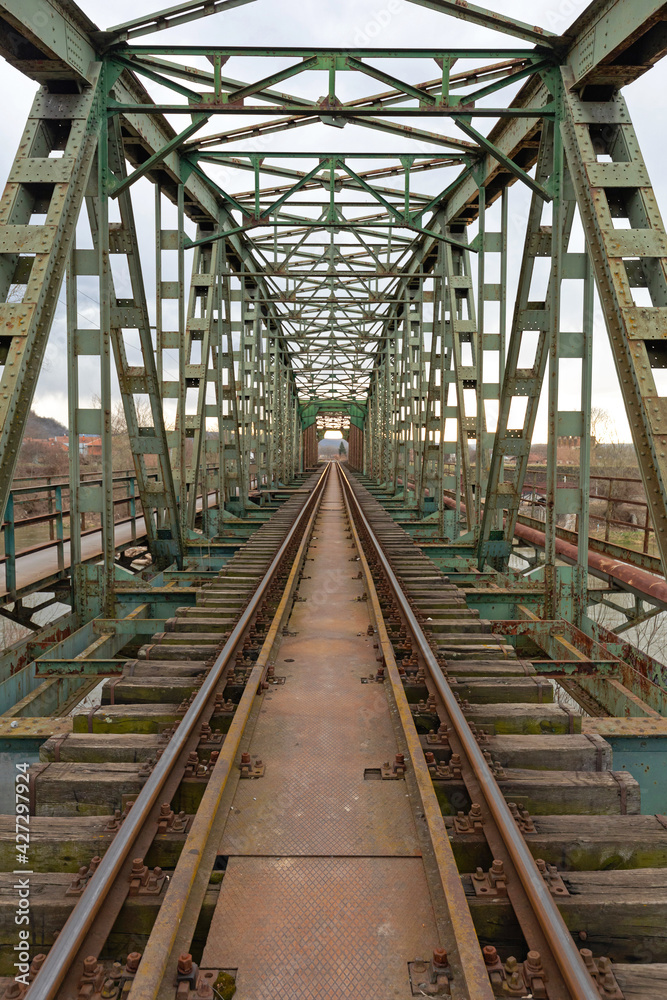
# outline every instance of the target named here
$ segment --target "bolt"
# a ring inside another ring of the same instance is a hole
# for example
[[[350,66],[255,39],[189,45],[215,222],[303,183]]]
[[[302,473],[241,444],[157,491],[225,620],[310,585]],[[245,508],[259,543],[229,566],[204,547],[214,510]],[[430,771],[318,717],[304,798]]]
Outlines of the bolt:
[[[142,875],[144,869],[144,865],[143,858],[134,858],[132,862],[132,876],[138,876]]]
[[[471,818],[476,819],[481,819],[482,813],[481,805],[477,803],[472,803],[471,805],[470,814]]]
[[[436,948],[433,952],[433,956],[432,961],[434,968],[444,968],[448,966],[447,951],[443,948]]]
[[[594,975],[597,973],[597,967],[591,950],[586,948],[580,950],[580,954],[586,966],[591,974]]]
[[[504,866],[502,860],[498,859],[493,859],[491,869],[491,874],[498,876],[504,876]]]
[[[497,962],[498,958],[497,951],[495,947],[490,945],[483,948],[483,953],[485,964],[489,966],[493,966]]]
[[[120,810],[116,809],[114,812],[114,816],[108,821],[106,829],[115,829],[117,825],[120,825],[122,814]]]
[[[83,964],[83,970],[84,974],[89,976],[94,974],[97,968],[98,961],[96,956],[89,956],[84,959]]]
[[[250,752],[242,752],[241,759],[241,766],[250,766],[251,762]]]
[[[203,976],[201,976],[197,983],[196,995],[204,1000],[210,1000],[213,996],[213,991],[207,979]]]
[[[533,950],[528,952],[524,966],[529,975],[534,976],[538,976],[543,970],[540,952]]]
[[[614,997],[618,996],[618,986],[612,973],[605,974],[600,985],[603,991],[602,996]]]
[[[192,970],[193,963],[191,954],[187,953],[184,953],[179,956],[178,961],[177,970],[179,975],[188,975]]]
[[[137,952],[133,952],[127,955],[126,968],[127,972],[132,973],[136,973],[138,967],[141,960],[141,953]]]

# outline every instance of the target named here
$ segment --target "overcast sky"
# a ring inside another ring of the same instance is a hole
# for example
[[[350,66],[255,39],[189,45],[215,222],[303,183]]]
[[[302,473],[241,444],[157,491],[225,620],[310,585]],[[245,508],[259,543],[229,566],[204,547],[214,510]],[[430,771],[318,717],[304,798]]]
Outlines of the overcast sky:
[[[344,47],[399,47],[522,46],[508,37],[470,26],[463,22],[400,0],[258,0],[246,6],[138,41],[160,43],[242,45],[269,47],[288,45]],[[667,120],[667,66],[660,65],[624,91],[662,211],[667,211],[667,178],[663,166]],[[8,174],[37,85],[0,60],[0,84],[5,94],[5,107],[0,128],[0,177]],[[44,368],[38,384],[34,408],[41,414],[67,421],[64,308],[61,303],[53,328]],[[594,404],[612,413],[620,439],[630,439],[603,321],[598,308],[594,341]],[[586,6],[577,0],[494,1],[494,9],[561,34]],[[137,4],[135,0],[118,0],[112,5],[102,0],[84,0],[83,9],[101,28],[162,8],[164,3]],[[143,221],[146,231],[142,241],[148,290],[153,269],[152,195],[147,181],[135,186],[135,208],[140,226]],[[526,194],[517,183],[512,190],[510,231],[511,238],[510,285],[514,283],[522,245],[521,220],[525,218]],[[336,148],[392,151],[409,148],[360,128],[350,142],[351,129],[345,128],[345,141]],[[298,132],[288,132],[272,148],[319,148]],[[82,324],[94,325],[96,306],[81,298]],[[576,394],[568,396],[569,385],[563,386],[563,403],[569,408],[578,409]],[[542,411],[536,431],[536,440],[546,439],[546,420]],[[426,174],[417,177],[420,190],[430,190]],[[372,93],[383,88],[369,80],[364,92]],[[298,93],[297,78],[283,88]],[[325,148],[334,149],[333,140]],[[253,72],[249,63],[247,77]]]

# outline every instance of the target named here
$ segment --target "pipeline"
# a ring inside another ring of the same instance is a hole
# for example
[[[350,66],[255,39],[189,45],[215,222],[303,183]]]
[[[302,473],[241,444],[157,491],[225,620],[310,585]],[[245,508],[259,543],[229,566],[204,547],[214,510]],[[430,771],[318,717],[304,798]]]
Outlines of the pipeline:
[[[667,582],[651,573],[600,553],[588,550],[588,568],[592,574],[653,601],[663,604],[667,607]],[[513,533],[519,538],[541,548],[545,546],[545,534],[531,527],[517,523]],[[577,546],[556,537],[556,551],[559,557],[572,564],[577,564]],[[444,500],[447,507],[455,510],[456,504],[454,500],[445,495]],[[465,506],[461,503],[461,511],[465,513]]]

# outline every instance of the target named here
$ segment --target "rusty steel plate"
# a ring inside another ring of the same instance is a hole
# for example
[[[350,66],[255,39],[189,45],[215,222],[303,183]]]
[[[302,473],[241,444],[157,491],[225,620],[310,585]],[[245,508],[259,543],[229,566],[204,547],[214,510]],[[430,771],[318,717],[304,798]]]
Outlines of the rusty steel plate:
[[[279,672],[287,677],[286,683],[267,697],[251,745],[252,753],[265,763],[264,778],[239,784],[219,851],[223,854],[314,855],[416,855],[420,853],[405,781],[364,780],[365,768],[378,768],[387,760],[392,760],[397,749],[383,686],[360,683],[364,669],[354,651],[363,651],[362,641],[356,637],[340,642],[323,657],[315,639],[289,639],[289,654],[304,665],[280,664]],[[321,661],[317,670],[312,666],[317,655]],[[281,651],[288,653],[286,641]]]
[[[406,781],[363,780],[365,768],[378,769],[398,750],[385,685],[360,680],[377,672],[375,636],[368,634],[369,618],[355,556],[341,508],[333,505],[341,493],[335,479],[329,486],[311,544],[297,601],[276,659],[276,674],[287,680],[266,695],[250,745],[251,754],[265,762],[264,777],[239,782],[219,850],[228,862],[201,967],[238,970],[236,1000],[353,998],[357,1000],[407,1000],[411,995],[407,963],[430,955],[439,942]]]
[[[421,860],[416,858],[298,858],[233,858],[229,862],[202,961],[202,968],[237,969],[235,1000],[366,1000],[408,1000],[412,995],[408,978],[408,963],[418,957],[429,957],[438,944],[433,913]]]
[[[367,635],[369,619],[366,603],[358,600],[364,589],[362,581],[355,579],[360,564],[349,559],[354,554],[339,510],[321,512],[309,553],[313,561],[306,562],[299,594],[305,601],[296,601],[288,626],[292,634],[284,638],[276,659],[276,675],[286,676],[286,683],[271,690],[262,707],[249,750],[266,764],[264,778],[239,784],[219,851],[225,855],[418,855],[420,850],[405,781],[364,780],[365,768],[379,768],[398,752],[384,685],[373,682],[362,684],[361,677],[377,672],[375,637]]]

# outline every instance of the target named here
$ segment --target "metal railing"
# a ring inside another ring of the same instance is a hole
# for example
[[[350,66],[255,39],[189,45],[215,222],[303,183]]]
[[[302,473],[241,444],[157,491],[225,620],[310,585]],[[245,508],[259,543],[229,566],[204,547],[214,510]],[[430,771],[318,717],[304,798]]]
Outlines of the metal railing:
[[[647,555],[651,553],[654,530],[642,482],[639,478],[608,475],[590,474],[589,501],[605,501],[604,511],[589,513],[589,531],[592,537],[601,538],[606,542],[619,542],[612,535],[615,529],[631,534],[641,547],[635,550]],[[522,494],[522,503],[530,504],[532,517],[540,517],[535,508],[544,507],[540,500],[546,493],[546,473],[541,470],[528,470]],[[557,489],[579,489],[578,470],[565,470],[557,474]],[[637,520],[629,520],[618,515],[620,505],[638,509]],[[623,542],[621,546],[631,550],[636,548]],[[573,530],[579,531],[578,517]]]
[[[65,547],[70,538],[70,485],[66,476],[47,476],[43,477],[24,477],[15,480],[8,499],[4,520],[0,528],[2,539],[2,552],[0,556],[0,565],[4,565],[6,600],[15,599],[17,592],[17,560],[29,554],[55,548],[57,555],[57,571],[59,576],[66,576]],[[143,528],[137,529],[144,516],[135,471],[114,473],[113,482],[114,524],[130,523],[130,543],[136,543],[144,534]],[[101,517],[99,513],[81,512],[81,536],[93,534],[100,530]],[[82,474],[80,486],[100,486],[104,481],[99,473]],[[217,470],[217,466],[207,467],[207,476]],[[149,475],[149,479],[157,479],[157,473]]]

